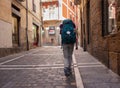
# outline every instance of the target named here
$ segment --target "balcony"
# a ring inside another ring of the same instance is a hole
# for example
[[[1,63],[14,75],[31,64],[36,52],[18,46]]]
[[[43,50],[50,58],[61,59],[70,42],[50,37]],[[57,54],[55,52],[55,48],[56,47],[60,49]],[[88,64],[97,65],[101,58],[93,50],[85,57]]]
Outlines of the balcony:
[[[54,0],[50,1],[51,0],[45,0],[47,1],[42,1],[42,6],[43,6],[47,7],[51,5],[52,7],[52,5],[56,5],[58,7],[59,4],[58,0]]]

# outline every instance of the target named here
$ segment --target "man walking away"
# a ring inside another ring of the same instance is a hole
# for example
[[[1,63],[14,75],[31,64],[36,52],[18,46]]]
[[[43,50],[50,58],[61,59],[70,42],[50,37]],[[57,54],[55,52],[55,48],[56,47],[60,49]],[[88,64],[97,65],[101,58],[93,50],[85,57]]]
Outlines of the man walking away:
[[[67,75],[67,77],[71,75],[72,73],[71,68],[72,60],[72,56],[74,48],[74,45],[76,41],[76,38],[75,25],[71,19],[65,19],[64,21],[63,19],[62,28],[61,35],[63,48],[64,62],[64,72],[66,77]]]

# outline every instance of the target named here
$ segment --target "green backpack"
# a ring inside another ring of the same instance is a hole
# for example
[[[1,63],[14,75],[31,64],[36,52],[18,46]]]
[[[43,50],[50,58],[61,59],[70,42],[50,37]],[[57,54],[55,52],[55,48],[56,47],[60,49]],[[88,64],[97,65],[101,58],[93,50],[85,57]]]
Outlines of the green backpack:
[[[72,20],[68,19],[67,19],[63,21],[63,25],[61,34],[62,40],[62,44],[74,44],[76,41],[76,34],[74,29],[75,27],[75,25]]]

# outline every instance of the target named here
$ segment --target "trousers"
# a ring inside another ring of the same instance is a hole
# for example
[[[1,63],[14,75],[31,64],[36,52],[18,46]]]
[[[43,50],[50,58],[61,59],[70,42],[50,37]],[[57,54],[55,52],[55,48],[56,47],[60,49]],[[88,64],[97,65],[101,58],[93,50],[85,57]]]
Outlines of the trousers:
[[[74,44],[63,44],[63,48],[64,62],[64,68],[67,68],[65,67],[70,68],[71,68],[72,60],[72,56],[74,48]]]

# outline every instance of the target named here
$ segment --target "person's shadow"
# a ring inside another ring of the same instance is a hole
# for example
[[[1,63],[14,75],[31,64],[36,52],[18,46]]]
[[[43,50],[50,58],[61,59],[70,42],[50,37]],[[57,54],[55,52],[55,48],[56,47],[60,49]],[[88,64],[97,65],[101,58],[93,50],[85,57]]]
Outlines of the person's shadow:
[[[74,73],[68,77],[66,77],[66,83],[69,84],[64,87],[66,88],[76,88],[76,84],[75,77]]]

